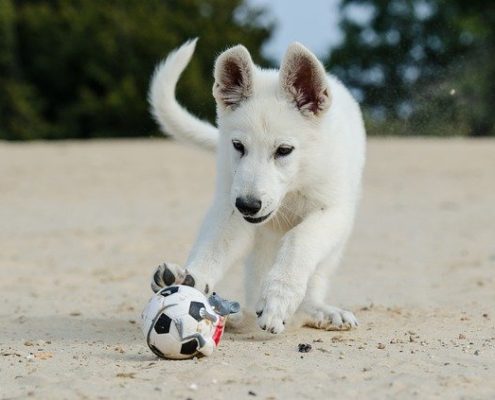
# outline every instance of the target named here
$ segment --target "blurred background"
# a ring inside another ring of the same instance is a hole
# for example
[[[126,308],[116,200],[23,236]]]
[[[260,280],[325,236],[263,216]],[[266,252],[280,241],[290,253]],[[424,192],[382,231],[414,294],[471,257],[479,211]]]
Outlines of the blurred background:
[[[301,1],[265,0],[115,0],[101,1],[79,0],[0,0],[0,139],[16,140],[115,137],[161,136],[149,115],[146,97],[150,75],[158,61],[188,38],[200,36],[196,54],[178,87],[178,97],[187,108],[201,117],[214,121],[214,104],[211,94],[213,62],[217,54],[230,45],[242,43],[251,51],[254,61],[265,67],[276,67],[289,43],[297,39],[314,51],[332,72],[348,85],[362,104],[369,135],[473,136],[495,136],[495,113],[490,110],[495,101],[495,2],[479,0],[311,0]]]

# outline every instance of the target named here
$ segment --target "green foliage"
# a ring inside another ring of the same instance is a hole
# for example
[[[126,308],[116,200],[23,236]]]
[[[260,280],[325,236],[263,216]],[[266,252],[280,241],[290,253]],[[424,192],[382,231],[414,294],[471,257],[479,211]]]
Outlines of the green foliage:
[[[214,103],[211,95],[212,79],[211,72],[215,55],[228,46],[242,42],[249,48],[256,62],[266,63],[259,51],[263,42],[269,38],[273,26],[262,22],[263,10],[250,9],[240,0],[109,0],[103,1],[81,0],[0,0],[0,116],[0,139],[34,139],[83,138],[108,136],[142,136],[156,133],[156,126],[150,118],[146,99],[150,76],[154,67],[169,51],[189,38],[200,36],[197,51],[178,88],[178,95],[185,106],[204,118],[214,119]]]
[[[370,132],[375,134],[464,135],[478,136],[495,135],[495,114],[489,110],[495,99],[495,2],[476,0],[342,0],[341,7],[344,18],[341,24],[345,38],[342,44],[332,52],[328,63],[339,77],[352,87],[365,108]],[[356,20],[356,15],[369,17]]]
[[[243,43],[248,47],[257,63],[265,65],[269,62],[260,55],[260,47],[270,36],[273,26],[267,23],[264,11],[247,7],[243,0],[0,0],[0,139],[18,140],[43,138],[48,139],[123,136],[146,136],[158,133],[156,126],[149,116],[146,98],[150,75],[155,65],[173,48],[190,38],[200,36],[195,56],[179,84],[178,97],[185,106],[200,117],[214,120],[214,103],[211,95],[212,67],[216,54],[232,44]],[[373,134],[468,135],[474,136],[495,135],[495,113],[491,112],[495,95],[495,2],[475,0],[341,0],[343,41],[327,60],[330,69],[352,88],[363,104],[369,132]]]

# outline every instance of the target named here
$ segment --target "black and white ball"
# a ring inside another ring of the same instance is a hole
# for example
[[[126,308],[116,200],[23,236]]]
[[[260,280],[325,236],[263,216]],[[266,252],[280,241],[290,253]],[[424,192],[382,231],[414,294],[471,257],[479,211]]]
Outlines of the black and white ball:
[[[196,289],[188,286],[178,285],[164,288],[157,292],[151,299],[141,315],[142,329],[150,349],[159,357],[171,359],[187,359],[200,354],[200,344],[203,340],[212,343],[212,338],[215,332],[215,325],[208,319],[203,317],[205,311],[211,315],[215,314],[205,295]]]

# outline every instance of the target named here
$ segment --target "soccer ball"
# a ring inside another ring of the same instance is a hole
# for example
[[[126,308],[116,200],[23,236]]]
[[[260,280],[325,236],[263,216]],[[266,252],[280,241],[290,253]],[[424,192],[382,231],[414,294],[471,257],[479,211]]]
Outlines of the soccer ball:
[[[157,292],[151,299],[141,315],[141,325],[149,347],[153,353],[162,358],[175,359],[187,359],[199,355],[210,355],[218,343],[223,332],[225,317],[216,313],[204,294],[192,287],[181,285],[165,287]]]

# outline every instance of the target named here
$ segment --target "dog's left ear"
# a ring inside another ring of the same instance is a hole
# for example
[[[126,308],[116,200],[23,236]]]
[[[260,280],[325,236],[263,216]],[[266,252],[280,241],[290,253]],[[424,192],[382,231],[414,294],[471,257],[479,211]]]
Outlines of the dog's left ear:
[[[280,70],[280,86],[283,92],[288,98],[300,111],[304,115],[310,115],[319,116],[328,110],[331,102],[331,97],[326,72],[323,66],[316,56],[301,44],[296,42],[290,45],[282,62]]]
[[[254,65],[249,52],[243,45],[238,45],[223,52],[217,59],[215,65],[214,74],[215,82],[213,88],[213,95],[217,103],[221,108],[228,109],[235,109],[239,104],[252,95],[253,77],[253,69]]]

